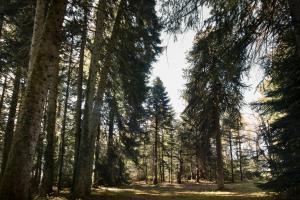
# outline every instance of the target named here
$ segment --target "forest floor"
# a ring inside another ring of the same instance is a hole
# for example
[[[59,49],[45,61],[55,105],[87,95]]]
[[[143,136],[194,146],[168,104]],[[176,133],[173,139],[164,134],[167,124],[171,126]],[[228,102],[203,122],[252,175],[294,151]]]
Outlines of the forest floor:
[[[91,196],[86,200],[271,200],[275,199],[274,193],[265,192],[256,187],[253,182],[247,182],[231,184],[226,184],[224,191],[216,191],[216,185],[212,183],[208,182],[202,182],[198,184],[193,183],[177,184],[162,184],[158,186],[148,185],[141,183],[124,186],[116,188],[110,187],[100,187],[96,189],[93,189]],[[56,200],[61,199],[68,199],[68,191],[60,197],[53,198]]]

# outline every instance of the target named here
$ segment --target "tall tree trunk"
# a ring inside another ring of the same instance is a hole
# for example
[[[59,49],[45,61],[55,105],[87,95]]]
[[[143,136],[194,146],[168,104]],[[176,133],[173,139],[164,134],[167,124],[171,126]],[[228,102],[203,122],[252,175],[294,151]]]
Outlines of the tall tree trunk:
[[[70,85],[71,77],[73,53],[73,39],[72,37],[71,46],[71,47],[68,66],[67,81],[65,97],[64,108],[62,125],[61,136],[61,141],[59,154],[58,181],[58,190],[59,192],[62,188],[62,181],[63,171],[64,161],[65,149],[66,143],[65,145],[65,140],[67,117],[68,106],[69,94]]]
[[[232,141],[232,133],[233,132],[229,131],[229,139],[230,151],[230,155],[231,169],[231,182],[234,183],[234,171],[233,160],[233,156]]]
[[[180,148],[179,153],[179,165],[177,175],[177,183],[180,184],[182,183],[182,179],[183,167],[183,160],[182,155],[182,151]]]
[[[294,28],[296,43],[297,50],[298,56],[299,58],[300,56],[300,1],[298,0],[288,0],[288,2],[292,19],[292,21]]]
[[[11,98],[9,113],[4,136],[4,146],[3,151],[2,158],[1,175],[3,175],[7,160],[10,149],[13,136],[15,120],[18,102],[19,92],[20,88],[21,72],[21,67],[17,67],[14,81],[13,88],[13,92]]]
[[[170,160],[170,181],[172,185],[173,181],[173,133],[171,133],[171,143],[172,141],[171,145]]]
[[[43,27],[45,23],[46,17],[47,12],[46,12],[49,6],[49,0],[37,0],[36,2],[36,6],[34,22],[32,37],[31,42],[31,46],[29,56],[29,62],[28,77],[30,77],[33,69],[33,64],[35,57],[36,59],[37,52],[39,48],[39,44],[41,39],[42,39],[43,33]]]
[[[103,0],[99,0],[97,10],[96,30],[95,32],[94,41],[91,53],[91,59],[89,71],[89,75],[87,83],[86,92],[86,97],[83,115],[83,121],[81,134],[80,139],[78,144],[79,146],[77,152],[76,166],[74,166],[75,170],[72,190],[73,196],[78,197],[83,197],[90,193],[91,179],[91,175],[89,171],[92,167],[94,153],[93,152],[94,141],[90,134],[95,134],[90,132],[90,123],[94,100],[94,96],[96,89],[96,85],[98,70],[98,63],[100,59],[102,40],[103,42],[104,22],[105,17],[103,14],[103,9],[105,9],[105,3]]]
[[[145,168],[144,167],[145,182],[147,185],[148,181],[148,175],[147,164],[146,157],[147,159],[146,154],[146,139],[144,135],[143,142],[143,164]]]
[[[218,189],[224,189],[224,181],[223,162],[222,144],[222,138],[221,134],[219,121],[218,121],[215,128],[216,128],[216,139],[217,157],[217,181]]]
[[[44,138],[44,131],[40,131],[42,132],[39,135],[38,144],[37,142],[36,156],[36,161],[35,165],[34,176],[32,182],[33,182],[32,189],[35,190],[39,187],[40,181],[41,180],[42,162],[43,152],[44,146],[43,142]]]
[[[0,13],[0,40],[2,37],[2,32],[4,21],[4,14],[2,13]]]
[[[99,171],[98,167],[100,160],[99,161],[100,147],[100,135],[101,133],[100,124],[97,129],[96,147],[95,152],[95,160],[94,167],[95,165],[94,176],[94,187],[98,186],[99,180]]]
[[[154,185],[158,184],[158,174],[157,170],[158,166],[158,120],[156,116],[155,117],[155,125],[154,146],[154,174],[153,183]]]
[[[238,141],[238,145],[239,159],[240,176],[240,180],[243,181],[243,175],[242,160],[242,155],[241,142],[241,138],[239,130],[238,133],[238,138],[237,136]]]
[[[82,108],[81,110],[83,99],[83,73],[84,61],[85,49],[87,37],[88,16],[89,14],[88,4],[88,0],[85,0],[83,4],[84,15],[83,24],[83,28],[81,38],[81,42],[79,58],[78,74],[77,81],[77,97],[75,117],[75,149],[74,164],[73,171],[72,190],[76,178],[77,166],[77,162],[79,153],[79,149],[81,134],[81,125],[82,119],[81,121],[82,113]]]
[[[6,92],[7,86],[7,76],[5,76],[4,82],[2,88],[2,92],[0,100],[0,118],[2,114],[2,110],[4,105],[4,100]]]
[[[219,106],[220,102],[219,97],[219,91],[220,85],[219,80],[216,80],[216,81],[212,87],[213,92],[212,90],[213,97],[212,106],[213,106],[211,115],[212,125],[212,130],[216,140],[216,152],[217,156],[216,165],[216,176],[217,188],[220,189],[224,189],[224,165],[223,161],[222,144],[222,136],[220,128],[220,110]]]
[[[54,150],[55,146],[54,141],[56,133],[55,129],[56,125],[56,117],[57,101],[58,93],[59,71],[59,67],[56,67],[53,71],[53,76],[51,76],[49,91],[48,104],[47,112],[46,135],[46,141],[47,143],[46,148],[44,154],[44,158],[45,162],[43,170],[43,176],[40,191],[40,195],[44,196],[53,192],[52,188],[54,176]],[[56,58],[55,65],[59,65],[59,60],[60,59]]]
[[[96,45],[101,45],[103,41],[102,34],[103,30],[100,28],[103,28],[103,9],[105,9],[105,2],[99,2],[99,7],[97,15],[96,30],[95,37],[91,59],[91,64],[89,74],[89,79],[87,84],[86,99],[84,114],[83,127],[83,132],[80,143],[80,149],[78,159],[76,177],[82,177],[74,182],[73,195],[76,197],[83,197],[91,193],[93,165],[95,145],[96,131],[97,125],[99,122],[100,115],[99,108],[101,107],[103,95],[107,85],[107,79],[110,67],[112,66],[112,54],[115,44],[115,38],[119,32],[119,28],[121,20],[121,16],[123,15],[123,9],[125,1],[121,0],[117,13],[111,36],[107,48],[103,63],[104,63],[101,69],[97,92],[96,93],[96,97],[94,97],[95,91],[97,70],[100,52],[102,50]]]
[[[162,172],[161,177],[162,175],[161,180],[163,182],[165,182],[165,168],[164,163],[165,165],[164,160],[164,133],[162,130],[161,148],[161,162]]]
[[[115,171],[114,148],[113,136],[114,126],[114,116],[115,112],[114,111],[114,107],[113,103],[109,103],[112,105],[110,105],[109,122],[108,138],[107,147],[107,157],[108,175],[108,185],[110,186],[114,186],[116,185],[115,176],[116,175]]]
[[[48,71],[54,70],[56,66],[53,65],[53,58],[57,58],[60,46],[62,25],[64,17],[67,0],[53,0],[48,13],[40,40],[35,48],[37,48],[36,53],[31,57],[34,57],[32,64],[33,65],[28,67],[32,69],[28,76],[28,81],[22,104],[20,111],[20,117],[17,124],[15,134],[14,134],[11,148],[3,176],[1,180],[0,193],[0,200],[23,200],[29,198],[30,179],[33,157],[37,142],[40,129],[45,93],[47,89]],[[36,10],[37,13],[40,10]]]

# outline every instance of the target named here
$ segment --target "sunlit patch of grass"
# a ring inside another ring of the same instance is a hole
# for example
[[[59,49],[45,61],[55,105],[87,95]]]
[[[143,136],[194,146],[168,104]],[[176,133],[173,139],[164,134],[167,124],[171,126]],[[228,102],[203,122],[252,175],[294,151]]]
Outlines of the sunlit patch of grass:
[[[227,184],[225,191],[217,191],[215,184],[211,183],[203,183],[199,184],[189,183],[180,185],[176,184],[171,185],[169,184],[164,184],[159,186],[147,185],[143,184],[126,186],[126,187],[115,188],[109,187],[101,187],[97,189],[93,190],[92,194],[90,199],[104,199],[102,200],[111,199],[120,199],[124,200],[128,199],[141,200],[177,200],[181,199],[186,200],[249,200],[271,200],[273,194],[265,192],[257,188],[253,183],[249,182],[250,183]]]

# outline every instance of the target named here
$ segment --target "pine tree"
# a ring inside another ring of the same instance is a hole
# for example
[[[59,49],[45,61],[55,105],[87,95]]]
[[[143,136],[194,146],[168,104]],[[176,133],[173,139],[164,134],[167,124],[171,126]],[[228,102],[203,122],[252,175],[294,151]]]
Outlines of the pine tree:
[[[60,45],[61,28],[64,17],[66,2],[64,1],[53,1],[50,6],[40,40],[39,45],[35,46],[37,50],[30,56],[34,58],[29,66],[30,72],[28,76],[28,81],[21,108],[17,126],[13,139],[11,148],[1,182],[0,191],[0,197],[5,200],[12,199],[29,199],[30,175],[32,164],[32,157],[37,143],[40,126],[43,104],[47,87],[47,73],[59,66],[52,66],[52,58],[58,57],[58,52]],[[52,51],[48,51],[50,47]],[[37,9],[36,12],[41,11]]]

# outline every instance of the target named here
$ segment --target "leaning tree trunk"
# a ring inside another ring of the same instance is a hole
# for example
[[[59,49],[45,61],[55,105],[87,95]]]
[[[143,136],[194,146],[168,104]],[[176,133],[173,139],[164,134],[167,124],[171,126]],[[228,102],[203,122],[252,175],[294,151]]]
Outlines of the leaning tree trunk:
[[[67,77],[67,81],[65,98],[64,107],[63,120],[62,124],[61,137],[61,141],[59,155],[59,160],[58,183],[58,190],[59,192],[62,188],[62,179],[64,162],[65,148],[66,144],[65,143],[65,135],[66,131],[67,115],[68,106],[69,94],[70,87],[72,64],[73,45],[73,39],[72,37],[71,50],[70,49],[69,63]]]
[[[43,176],[40,191],[40,195],[44,196],[53,192],[52,188],[54,176],[54,150],[55,146],[54,142],[55,138],[56,116],[57,101],[58,93],[59,71],[59,67],[56,67],[53,71],[53,75],[50,81],[49,93],[48,102],[47,112],[46,135],[46,141],[47,143],[46,148],[44,154],[44,158],[45,162],[43,170]],[[59,60],[58,57],[54,64],[59,66]]]
[[[12,138],[13,136],[14,126],[17,108],[18,102],[19,92],[20,88],[21,72],[21,67],[17,67],[13,87],[13,92],[11,98],[10,106],[9,111],[8,118],[4,135],[4,146],[2,156],[2,162],[1,171],[1,175],[3,175],[7,160],[7,159],[11,145]]]
[[[75,180],[73,188],[73,196],[78,197],[83,197],[90,194],[91,190],[95,144],[96,135],[97,131],[96,131],[100,116],[99,108],[101,107],[103,95],[106,88],[107,83],[107,79],[110,68],[112,65],[113,54],[112,53],[115,46],[115,38],[119,32],[119,28],[121,20],[123,9],[124,0],[121,0],[111,35],[110,41],[109,41],[104,59],[104,63],[101,69],[100,77],[95,98],[94,95],[95,91],[98,62],[100,59],[99,55],[101,50],[98,46],[102,44],[103,38],[102,36],[103,12],[101,12],[105,7],[105,2],[99,2],[99,7],[97,15],[95,41],[92,54],[91,63],[89,74],[89,79],[87,85],[87,94],[84,113],[83,128],[83,132],[80,143],[80,149],[78,159],[76,176],[81,178]]]
[[[53,65],[53,59],[58,56],[61,38],[62,24],[64,17],[67,0],[53,0],[48,12],[48,13],[40,40],[37,45],[33,47],[38,49],[30,56],[34,58],[29,68],[32,69],[28,76],[28,81],[22,104],[20,111],[20,115],[13,138],[12,144],[3,176],[1,180],[0,191],[0,200],[22,200],[29,199],[30,195],[29,191],[30,187],[30,178],[33,160],[34,151],[35,151],[39,133],[45,96],[46,96],[47,84],[48,76],[47,78],[48,71],[54,70],[56,66]],[[40,10],[36,9],[37,15]]]
[[[81,42],[79,58],[78,74],[77,83],[77,100],[76,104],[75,121],[75,153],[74,160],[72,190],[76,178],[77,164],[78,157],[79,153],[79,149],[81,134],[81,125],[82,119],[81,121],[82,114],[82,110],[81,110],[83,99],[83,75],[84,59],[85,51],[87,36],[88,16],[89,14],[88,6],[88,2],[89,1],[85,0],[83,4],[84,13],[83,28],[81,38]]]
[[[294,28],[295,37],[296,41],[296,45],[297,49],[298,57],[300,57],[300,1],[298,0],[288,0],[289,5],[290,9],[291,17],[292,17],[292,21]]]

